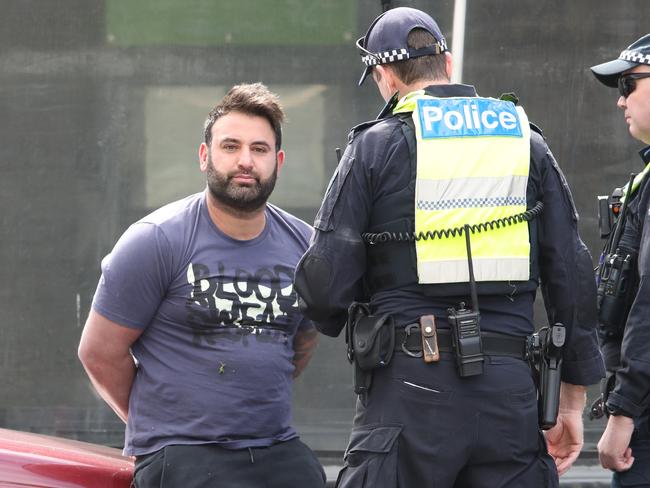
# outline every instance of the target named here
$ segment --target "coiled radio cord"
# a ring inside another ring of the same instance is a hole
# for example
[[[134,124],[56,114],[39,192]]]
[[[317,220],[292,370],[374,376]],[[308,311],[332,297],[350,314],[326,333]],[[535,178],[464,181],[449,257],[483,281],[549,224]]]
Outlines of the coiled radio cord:
[[[408,232],[396,232],[362,233],[362,239],[368,244],[373,245],[388,242],[412,242],[437,238],[439,239],[460,236],[465,232],[466,226],[472,234],[513,225],[519,223],[531,221],[542,213],[544,205],[539,200],[532,208],[521,213],[510,216],[481,223],[446,229],[432,231]]]

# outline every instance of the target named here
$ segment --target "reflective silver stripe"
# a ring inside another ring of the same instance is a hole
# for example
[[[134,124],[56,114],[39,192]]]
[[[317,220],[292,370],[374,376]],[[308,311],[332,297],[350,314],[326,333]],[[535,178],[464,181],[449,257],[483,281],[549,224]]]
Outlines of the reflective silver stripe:
[[[491,257],[486,259],[473,258],[474,273],[476,281],[529,281],[529,257],[514,258],[502,257],[495,258]],[[468,262],[465,258],[461,260],[435,261],[425,262],[421,261],[417,263],[419,283],[424,284],[469,282]]]
[[[510,198],[524,198],[524,205],[528,178],[527,176],[506,176],[502,177],[473,177],[438,180],[416,180],[416,193],[418,201],[437,201],[471,199]],[[498,205],[506,205],[502,203]]]
[[[458,208],[466,209],[469,208],[478,208],[512,206],[526,206],[526,197],[488,197],[486,198],[467,198],[437,201],[417,200],[417,210],[446,210]]]

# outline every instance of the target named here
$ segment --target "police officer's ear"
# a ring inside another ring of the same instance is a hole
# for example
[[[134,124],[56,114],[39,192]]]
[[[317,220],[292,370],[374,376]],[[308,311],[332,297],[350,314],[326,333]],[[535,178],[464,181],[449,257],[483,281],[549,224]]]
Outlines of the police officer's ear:
[[[403,85],[395,74],[390,66],[386,65],[378,65],[373,67],[372,72],[372,76],[384,100],[388,100],[396,91],[399,91],[400,86]]]
[[[371,75],[373,80],[376,84],[379,84],[382,80],[383,75],[384,71],[384,67],[377,65],[379,66],[374,66],[371,71]]]

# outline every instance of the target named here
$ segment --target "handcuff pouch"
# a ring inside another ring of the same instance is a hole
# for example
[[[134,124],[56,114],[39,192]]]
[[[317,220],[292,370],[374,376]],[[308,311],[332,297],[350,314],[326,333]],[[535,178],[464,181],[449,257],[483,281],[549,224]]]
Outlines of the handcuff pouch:
[[[391,315],[387,314],[380,316],[375,316],[371,315],[359,317],[353,331],[354,356],[358,367],[365,371],[369,371],[378,367],[383,367],[389,364],[393,354],[395,341],[394,322]]]

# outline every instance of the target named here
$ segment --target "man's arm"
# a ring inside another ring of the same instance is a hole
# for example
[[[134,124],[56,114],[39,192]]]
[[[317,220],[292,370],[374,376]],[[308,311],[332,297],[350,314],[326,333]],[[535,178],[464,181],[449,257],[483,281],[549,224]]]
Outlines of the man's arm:
[[[549,453],[554,459],[560,476],[566,472],[577,458],[583,446],[583,413],[586,396],[586,385],[597,383],[604,375],[604,366],[597,341],[596,289],[591,255],[579,236],[577,224],[578,218],[566,180],[549,149],[539,136],[535,136],[533,156],[541,175],[541,193],[545,209],[539,219],[540,273],[545,306],[551,324],[559,322],[567,327],[567,343],[564,348],[559,412],[556,426],[546,432]]]
[[[558,417],[556,425],[545,433],[549,453],[555,461],[559,475],[563,475],[575,461],[580,453],[584,443],[582,418],[586,400],[586,388],[581,385],[573,385],[563,382],[561,386],[560,403]]]
[[[355,132],[353,138],[342,157],[328,188],[314,224],[315,232],[310,247],[297,266],[294,285],[299,297],[299,305],[302,313],[313,321],[320,332],[333,337],[338,336],[346,323],[349,305],[354,301],[368,301],[367,291],[364,281],[367,265],[367,246],[361,235],[370,228],[373,203],[376,199],[407,188],[410,182],[410,156],[409,147],[403,135],[401,122],[393,118],[389,118]]]
[[[136,369],[133,357],[130,352],[130,347],[142,333],[143,329],[124,327],[104,317],[92,309],[83,330],[78,350],[79,357],[96,390],[121,419],[126,422],[128,414],[129,397]]]
[[[324,334],[335,337],[340,333],[347,319],[347,310],[352,301],[360,299],[363,292],[362,279],[366,265],[366,247],[360,235],[367,227],[371,194],[361,161],[354,156],[354,148],[348,146],[333,177],[315,221],[315,231],[310,247],[297,265],[294,282],[294,286],[299,297],[299,305],[302,313],[314,322],[317,329]]]
[[[650,387],[650,372],[648,368],[650,361],[650,354],[648,346],[650,342],[650,334],[648,326],[648,310],[650,310],[650,280],[647,274],[650,270],[639,269],[642,275],[637,295],[629,315],[625,329],[621,354],[621,367],[616,373],[616,385],[607,402],[608,407],[617,408],[635,417],[643,415],[649,404],[648,392]],[[634,461],[633,453],[629,446],[634,426],[632,417],[617,415],[609,418],[607,426],[598,444],[599,458],[603,467],[617,471],[629,470]],[[649,242],[642,242],[642,249],[650,246]]]
[[[545,208],[537,221],[539,232],[540,269],[541,287],[550,324],[561,322],[567,329],[567,341],[563,349],[562,381],[574,385],[588,385],[597,383],[604,375],[604,365],[598,345],[597,334],[596,289],[591,255],[578,234],[578,218],[570,191],[563,174],[545,143],[536,135],[533,156],[541,169],[541,194]]]
[[[316,328],[304,328],[297,331],[293,342],[294,354],[293,363],[295,367],[293,376],[295,378],[300,375],[310,361],[318,341],[318,334]]]

